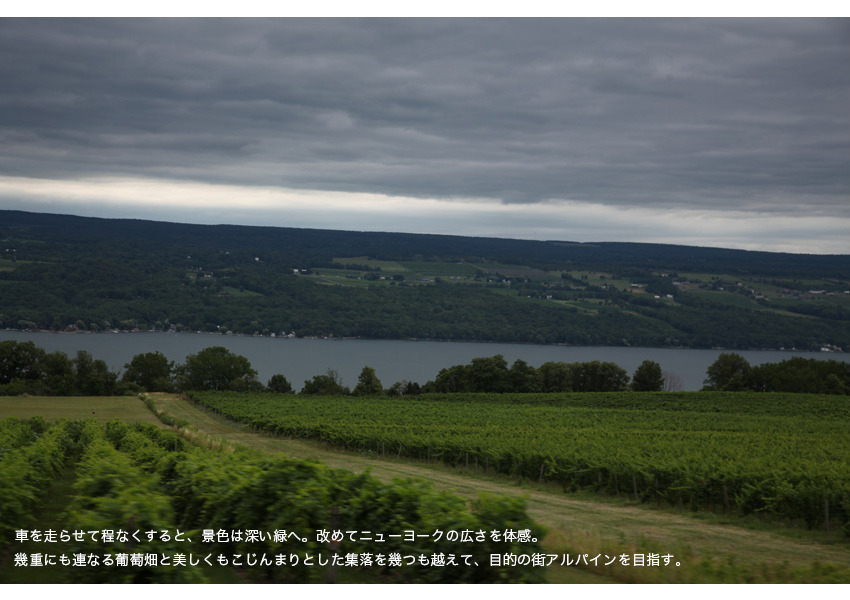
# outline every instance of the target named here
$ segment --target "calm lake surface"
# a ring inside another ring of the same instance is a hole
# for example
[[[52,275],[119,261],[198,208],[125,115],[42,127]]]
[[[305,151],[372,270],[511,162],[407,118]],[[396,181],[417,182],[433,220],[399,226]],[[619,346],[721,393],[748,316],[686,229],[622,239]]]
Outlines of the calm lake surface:
[[[468,363],[474,358],[503,354],[509,365],[518,358],[536,367],[548,361],[580,362],[597,360],[615,362],[631,375],[643,360],[657,361],[664,371],[672,372],[682,380],[685,390],[701,389],[709,365],[723,352],[732,351],[620,347],[591,347],[422,341],[302,339],[209,334],[148,332],[132,333],[66,333],[26,332],[1,330],[0,340],[31,341],[49,352],[62,351],[73,357],[78,350],[87,350],[97,359],[103,359],[112,371],[120,372],[135,354],[159,351],[178,364],[188,356],[210,346],[222,346],[247,358],[258,372],[260,381],[266,383],[273,374],[282,373],[298,391],[305,381],[330,369],[337,370],[345,385],[353,388],[364,365],[372,366],[385,387],[402,380],[424,383],[434,378],[442,368]],[[850,362],[850,353],[771,351],[736,351],[754,365],[769,362],[779,362],[795,356]]]

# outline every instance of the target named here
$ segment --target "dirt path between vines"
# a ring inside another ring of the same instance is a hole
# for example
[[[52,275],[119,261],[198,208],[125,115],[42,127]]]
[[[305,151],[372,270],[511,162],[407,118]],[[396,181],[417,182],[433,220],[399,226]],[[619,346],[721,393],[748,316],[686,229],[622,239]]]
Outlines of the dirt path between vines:
[[[551,580],[558,582],[745,582],[749,581],[776,582],[790,581],[802,576],[804,580],[830,580],[829,567],[820,567],[817,563],[835,563],[841,571],[834,574],[835,582],[850,583],[850,548],[839,532],[833,532],[831,541],[806,540],[807,532],[783,531],[765,525],[765,531],[736,526],[733,518],[724,523],[722,517],[655,509],[623,499],[588,499],[541,486],[522,487],[515,481],[410,460],[339,451],[311,441],[274,437],[254,432],[176,396],[153,394],[160,409],[190,423],[202,433],[221,440],[246,446],[263,452],[301,459],[317,459],[333,467],[359,472],[366,470],[382,480],[417,477],[431,481],[436,487],[469,498],[475,498],[481,492],[523,496],[527,499],[528,514],[548,529],[545,546],[548,553],[601,555],[597,567],[551,569]],[[603,566],[610,558],[624,554],[674,554],[671,567]]]

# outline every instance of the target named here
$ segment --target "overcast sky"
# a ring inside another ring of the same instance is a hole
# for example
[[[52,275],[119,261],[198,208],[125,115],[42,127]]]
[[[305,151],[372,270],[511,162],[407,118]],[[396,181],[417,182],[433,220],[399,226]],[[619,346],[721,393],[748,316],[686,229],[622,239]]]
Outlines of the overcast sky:
[[[567,19],[531,20],[34,20],[0,19],[0,208],[203,223],[229,223],[587,241],[642,241],[812,253],[850,253],[850,19],[657,20]]]

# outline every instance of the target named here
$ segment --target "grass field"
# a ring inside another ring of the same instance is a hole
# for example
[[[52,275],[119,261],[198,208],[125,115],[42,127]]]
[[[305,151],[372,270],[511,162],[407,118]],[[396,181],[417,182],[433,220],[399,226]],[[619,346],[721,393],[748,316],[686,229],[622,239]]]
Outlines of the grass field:
[[[565,494],[555,487],[526,481],[523,485],[504,478],[405,459],[368,454],[342,452],[314,442],[280,438],[254,432],[173,395],[153,395],[157,408],[193,425],[195,438],[243,445],[258,452],[304,459],[318,459],[333,467],[368,473],[385,480],[413,477],[427,479],[440,488],[472,499],[481,492],[525,496],[530,516],[549,529],[544,544],[547,552],[556,553],[615,555],[654,552],[674,555],[681,565],[652,569],[635,567],[591,566],[550,568],[549,579],[555,583],[623,583],[819,582],[850,583],[850,545],[836,532],[831,537],[821,532],[784,528],[754,520],[639,505],[625,498],[604,498],[585,493]],[[0,400],[0,418],[8,416],[31,417],[36,411],[48,419],[93,417],[99,420],[119,419],[154,422],[155,416],[136,398],[4,398]],[[0,570],[0,583],[11,581],[3,578],[6,571]]]
[[[391,274],[400,273],[411,270],[399,263],[391,261],[384,261],[370,258],[365,256],[360,257],[335,258],[333,262],[345,265],[366,265],[373,268],[380,268],[381,272],[385,272]]]
[[[49,420],[64,418],[72,420],[92,418],[102,422],[118,419],[131,423],[144,422],[158,424],[162,424],[138,397],[127,396],[114,397],[0,397],[0,419],[7,417],[29,418],[39,416]]]
[[[691,293],[699,298],[710,301],[717,304],[733,306],[744,308],[757,308],[755,301],[740,294],[716,291],[692,291]]]

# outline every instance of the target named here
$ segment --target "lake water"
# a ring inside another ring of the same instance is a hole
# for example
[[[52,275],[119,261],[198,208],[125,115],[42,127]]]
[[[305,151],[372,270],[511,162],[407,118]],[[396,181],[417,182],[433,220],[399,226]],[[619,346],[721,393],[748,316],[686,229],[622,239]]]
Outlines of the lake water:
[[[247,358],[258,372],[260,381],[266,383],[273,374],[282,373],[298,391],[305,381],[330,369],[337,370],[345,385],[353,388],[363,365],[373,367],[385,388],[402,379],[423,384],[433,379],[442,368],[468,363],[474,358],[503,354],[509,365],[518,358],[536,367],[548,361],[581,362],[597,360],[617,363],[631,375],[643,360],[657,361],[664,371],[675,373],[682,381],[684,391],[701,389],[708,368],[722,351],[712,350],[618,347],[590,347],[421,341],[304,339],[209,334],[145,332],[135,333],[70,333],[28,332],[1,330],[0,340],[32,341],[48,352],[63,351],[73,358],[78,350],[87,350],[97,359],[103,359],[112,371],[121,372],[134,355],[158,350],[176,363],[183,362],[188,354],[193,354],[207,347],[222,346]],[[850,362],[850,353],[755,351],[736,351],[754,365],[769,362],[779,362],[795,356]]]

